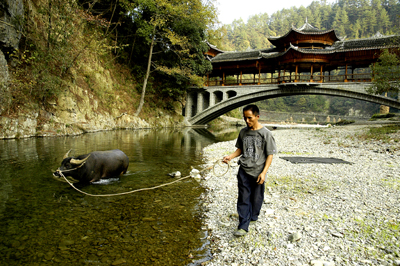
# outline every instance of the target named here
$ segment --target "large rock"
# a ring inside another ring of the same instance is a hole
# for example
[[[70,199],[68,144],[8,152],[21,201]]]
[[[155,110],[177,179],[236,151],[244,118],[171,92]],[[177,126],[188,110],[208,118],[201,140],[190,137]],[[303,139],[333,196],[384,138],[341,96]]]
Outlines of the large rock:
[[[0,48],[4,53],[9,52],[13,50],[18,49],[19,42],[21,38],[22,24],[23,19],[24,15],[23,0],[0,0]]]
[[[18,49],[18,47],[21,37],[21,33],[22,29],[21,27],[24,15],[23,0],[0,0],[0,114],[4,111],[9,104],[10,99],[10,95],[8,85],[10,80],[9,75],[7,59],[9,58],[9,54],[14,50]]]
[[[7,62],[4,55],[2,51],[0,51],[0,114],[4,111],[9,104],[10,99],[11,97],[9,91],[8,85],[10,80]]]

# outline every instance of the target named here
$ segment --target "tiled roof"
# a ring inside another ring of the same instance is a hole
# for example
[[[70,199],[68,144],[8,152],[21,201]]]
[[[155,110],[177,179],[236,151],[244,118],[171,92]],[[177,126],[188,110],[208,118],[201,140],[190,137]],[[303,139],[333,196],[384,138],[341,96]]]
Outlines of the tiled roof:
[[[329,30],[322,30],[315,27],[308,23],[306,19],[306,21],[305,24],[299,28],[294,28],[296,27],[292,26],[290,31],[288,31],[285,35],[281,36],[272,36],[268,37],[268,40],[272,41],[287,37],[291,32],[296,32],[302,34],[306,34],[321,35],[329,33],[334,31],[333,29]]]
[[[343,50],[368,49],[379,49],[396,46],[400,46],[400,36],[392,35],[388,36],[384,36],[382,35],[378,32],[377,34],[369,38],[357,39],[342,41],[338,41],[334,43],[331,49],[333,49],[339,51]]]
[[[234,61],[256,60],[262,58],[267,59],[272,58],[276,58],[282,56],[292,50],[298,51],[298,52],[306,54],[331,54],[341,52],[355,51],[360,50],[383,49],[391,47],[400,47],[400,36],[393,35],[389,36],[384,36],[379,33],[369,38],[357,39],[354,40],[340,41],[335,42],[332,46],[329,46],[324,49],[310,49],[300,48],[290,44],[290,47],[284,52],[280,52],[275,48],[248,51],[244,52],[227,52],[218,55],[212,59],[212,63],[216,63]]]
[[[275,51],[274,47],[271,49],[267,49],[255,50],[240,52],[226,52],[219,54],[216,56],[211,60],[213,63],[228,62],[235,61],[256,60],[262,58],[262,53],[270,53]]]

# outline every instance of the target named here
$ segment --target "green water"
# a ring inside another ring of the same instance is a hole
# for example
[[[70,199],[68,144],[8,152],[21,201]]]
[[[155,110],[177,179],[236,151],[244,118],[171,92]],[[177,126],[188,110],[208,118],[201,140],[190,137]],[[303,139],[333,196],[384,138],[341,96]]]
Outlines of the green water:
[[[207,259],[206,241],[201,239],[207,235],[201,228],[199,197],[204,191],[195,180],[191,179],[155,190],[115,197],[90,197],[79,193],[66,184],[53,179],[51,170],[57,170],[66,151],[72,148],[72,154],[77,155],[88,153],[95,150],[121,149],[128,155],[130,162],[127,174],[118,179],[80,187],[84,191],[95,194],[106,194],[123,192],[140,188],[149,187],[172,181],[167,174],[179,170],[184,177],[189,174],[191,166],[198,167],[202,163],[201,152],[202,148],[217,141],[231,139],[237,136],[237,129],[221,133],[204,130],[187,130],[146,130],[101,132],[72,137],[46,138],[34,138],[18,140],[0,140],[0,265],[196,265]]]

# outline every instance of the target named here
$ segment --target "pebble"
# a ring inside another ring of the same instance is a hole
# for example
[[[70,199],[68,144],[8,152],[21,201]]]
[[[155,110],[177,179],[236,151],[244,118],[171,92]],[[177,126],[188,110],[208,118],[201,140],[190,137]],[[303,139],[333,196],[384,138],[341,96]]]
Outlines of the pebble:
[[[172,177],[181,177],[181,172],[180,171],[176,171],[176,172],[169,173],[168,175]]]
[[[249,226],[249,232],[244,237],[236,238],[232,233],[237,229],[238,219],[236,212],[237,190],[237,158],[233,159],[231,170],[221,177],[213,176],[213,171],[203,172],[200,183],[206,190],[201,198],[206,207],[203,214],[203,223],[209,232],[211,259],[206,266],[233,265],[274,265],[278,266],[295,265],[315,265],[328,266],[341,265],[368,265],[369,260],[374,265],[400,265],[399,231],[392,229],[400,227],[400,165],[400,142],[366,141],[356,136],[368,131],[367,126],[352,126],[318,129],[294,129],[272,131],[280,153],[275,155],[267,176],[264,203],[257,224]],[[212,166],[215,161],[234,151],[236,140],[213,144],[203,149],[204,161],[203,169]],[[292,156],[338,158],[353,164],[293,164],[279,157]]]
[[[297,232],[294,233],[289,235],[288,240],[291,242],[296,242],[300,240],[302,236],[301,237],[301,233]]]

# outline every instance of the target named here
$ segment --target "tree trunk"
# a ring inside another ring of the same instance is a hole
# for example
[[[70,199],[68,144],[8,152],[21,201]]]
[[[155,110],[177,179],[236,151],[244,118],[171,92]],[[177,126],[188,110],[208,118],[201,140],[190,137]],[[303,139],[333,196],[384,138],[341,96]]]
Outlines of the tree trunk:
[[[140,101],[139,106],[135,114],[135,116],[138,116],[141,111],[142,107],[143,107],[145,94],[147,83],[150,73],[152,58],[153,49],[155,41],[156,26],[154,26],[153,30],[153,34],[151,43],[148,61],[148,64],[146,73],[143,85]]]

